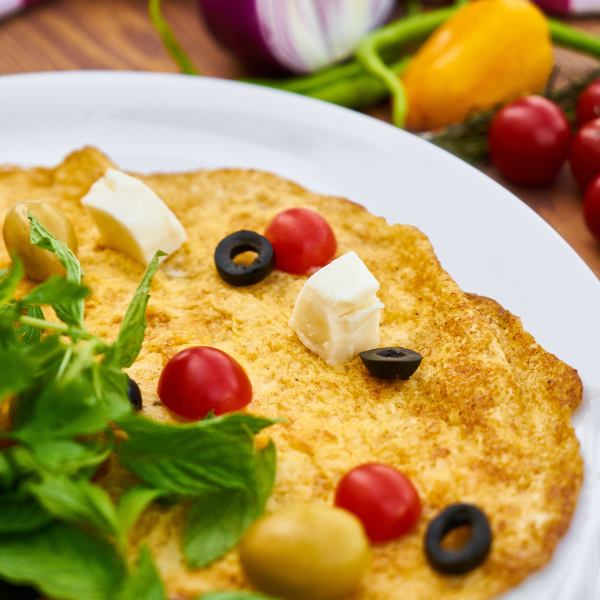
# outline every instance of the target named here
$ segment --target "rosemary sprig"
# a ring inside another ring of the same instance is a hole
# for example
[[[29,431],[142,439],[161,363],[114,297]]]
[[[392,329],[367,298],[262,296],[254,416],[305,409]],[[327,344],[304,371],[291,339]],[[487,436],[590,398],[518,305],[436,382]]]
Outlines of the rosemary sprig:
[[[492,119],[501,106],[490,110],[474,114],[462,122],[438,131],[424,134],[425,138],[443,148],[471,163],[483,162],[487,158],[488,150],[487,135]],[[555,89],[553,83],[546,92],[545,96],[560,106],[564,111],[571,124],[575,125],[575,110],[578,97],[590,82],[600,77],[600,69],[595,69],[581,78],[572,81],[563,87]]]

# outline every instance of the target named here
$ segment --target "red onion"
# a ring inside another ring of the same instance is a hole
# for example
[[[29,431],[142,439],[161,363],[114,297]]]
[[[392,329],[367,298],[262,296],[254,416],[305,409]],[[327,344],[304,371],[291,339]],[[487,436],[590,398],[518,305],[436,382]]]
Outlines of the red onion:
[[[307,73],[341,60],[350,55],[359,41],[367,32],[383,23],[389,15],[395,4],[395,0],[199,0],[206,24],[216,39],[245,62],[272,70]]]
[[[42,0],[0,0],[0,18],[5,17],[13,13],[23,9],[29,6],[36,4]]]
[[[534,0],[540,7],[548,12],[563,14],[568,14],[600,12],[600,4],[599,0]]]

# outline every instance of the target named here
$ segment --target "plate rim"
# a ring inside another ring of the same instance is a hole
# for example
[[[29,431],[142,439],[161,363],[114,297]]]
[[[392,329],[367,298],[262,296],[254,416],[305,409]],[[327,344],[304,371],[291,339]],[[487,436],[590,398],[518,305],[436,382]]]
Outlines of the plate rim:
[[[585,262],[559,233],[537,213],[514,194],[489,176],[444,150],[419,137],[398,129],[387,123],[353,110],[333,105],[323,101],[248,83],[211,77],[196,78],[175,73],[164,73],[133,71],[86,70],[82,71],[45,72],[10,74],[0,76],[0,99],[4,88],[35,85],[60,85],[61,80],[79,85],[87,80],[110,80],[114,82],[127,84],[133,80],[147,80],[151,85],[167,79],[179,85],[206,86],[227,89],[242,89],[251,94],[273,98],[278,97],[282,101],[320,113],[340,116],[372,129],[379,129],[383,135],[406,135],[415,138],[412,142],[430,146],[428,151],[445,154],[445,161],[453,161],[466,171],[471,171],[471,176],[483,178],[494,186],[511,204],[510,210],[517,211],[548,236],[551,243],[560,247],[561,254],[578,268],[576,278],[585,278],[586,284],[592,288],[600,306],[600,280]],[[531,574],[525,581],[520,583],[514,590],[518,591],[531,578]],[[600,386],[600,377],[594,377],[591,383]],[[547,565],[533,574],[543,572],[553,562],[553,558]],[[594,489],[594,497],[600,497],[600,489]],[[596,422],[593,430],[600,433],[600,428]],[[600,575],[596,582],[596,589],[600,589]],[[598,564],[600,553],[594,559]],[[563,545],[562,538],[557,548]]]

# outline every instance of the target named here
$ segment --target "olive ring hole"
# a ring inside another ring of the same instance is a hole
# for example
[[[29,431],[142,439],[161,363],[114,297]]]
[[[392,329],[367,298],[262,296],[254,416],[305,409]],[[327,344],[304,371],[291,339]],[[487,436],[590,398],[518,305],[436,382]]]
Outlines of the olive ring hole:
[[[491,548],[492,534],[487,517],[478,507],[468,504],[456,504],[448,507],[432,520],[428,527],[425,538],[425,552],[430,565],[439,572],[446,574],[463,574],[479,566],[486,558]],[[462,529],[462,543],[457,546],[448,547],[444,542],[448,537],[450,541],[459,541],[452,534]]]
[[[233,249],[230,254],[230,259],[237,265],[245,266],[249,266],[255,263],[259,258],[259,254],[254,247],[244,246],[240,246]]]
[[[254,284],[259,282],[270,274],[274,268],[275,258],[273,247],[267,238],[253,231],[243,230],[230,234],[220,241],[215,250],[214,257],[215,266],[222,279],[233,286],[245,286]]]

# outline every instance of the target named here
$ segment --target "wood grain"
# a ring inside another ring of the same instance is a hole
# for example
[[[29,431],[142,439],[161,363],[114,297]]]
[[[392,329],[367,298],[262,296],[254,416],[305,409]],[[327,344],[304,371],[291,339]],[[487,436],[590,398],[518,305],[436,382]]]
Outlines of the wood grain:
[[[57,70],[92,69],[142,70],[172,72],[176,70],[150,25],[147,15],[147,0],[51,0],[0,24],[0,73],[14,73]],[[600,278],[600,246],[588,232],[582,219],[580,193],[566,169],[554,186],[544,190],[531,190],[508,186],[518,196],[555,228],[572,246]],[[239,63],[215,44],[197,16],[197,0],[164,0],[165,14],[185,47],[193,57],[200,70],[207,75],[234,78],[247,74]],[[561,80],[576,76],[599,63],[578,54],[559,50],[556,54]],[[579,19],[573,23],[600,35],[600,19]],[[372,112],[376,117],[387,118],[386,107],[378,107]],[[490,167],[485,171],[498,180],[498,175]]]

